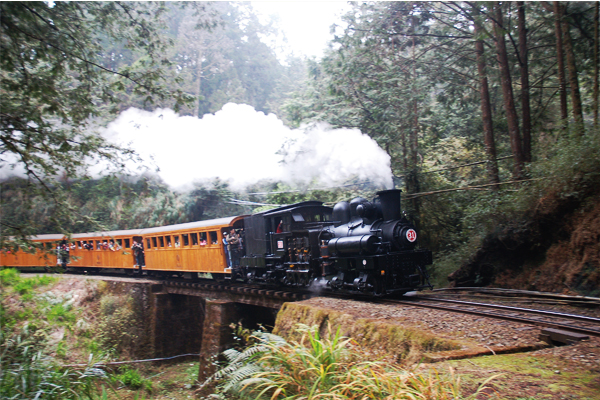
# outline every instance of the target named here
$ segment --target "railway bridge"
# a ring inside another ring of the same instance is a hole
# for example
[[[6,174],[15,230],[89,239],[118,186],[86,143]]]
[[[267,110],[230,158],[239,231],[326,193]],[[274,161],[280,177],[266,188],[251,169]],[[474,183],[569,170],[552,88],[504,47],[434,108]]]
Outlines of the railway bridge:
[[[200,381],[214,372],[212,368],[212,358],[228,347],[233,341],[233,334],[230,325],[242,320],[245,327],[274,326],[277,313],[284,303],[306,299],[309,295],[269,289],[237,286],[224,283],[203,283],[176,281],[137,280],[125,278],[111,278],[105,280],[106,290],[114,294],[127,294],[132,297],[142,311],[146,334],[140,340],[140,347],[144,355],[156,358],[164,358],[184,354],[200,354]]]

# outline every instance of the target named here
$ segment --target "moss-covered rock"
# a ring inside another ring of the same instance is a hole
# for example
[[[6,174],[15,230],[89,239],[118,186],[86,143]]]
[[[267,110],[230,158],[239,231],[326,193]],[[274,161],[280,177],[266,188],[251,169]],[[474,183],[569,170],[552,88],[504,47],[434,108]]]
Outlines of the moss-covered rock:
[[[457,342],[437,337],[432,333],[407,324],[402,324],[366,318],[357,318],[353,315],[332,309],[323,308],[300,302],[284,304],[277,317],[273,333],[284,337],[289,340],[299,340],[300,333],[296,330],[298,323],[319,327],[320,334],[325,336],[329,325],[334,332],[339,328],[343,336],[352,338],[365,354],[370,356],[369,359],[380,358],[391,360],[401,363],[412,362],[420,360],[424,353],[458,349],[462,346]]]

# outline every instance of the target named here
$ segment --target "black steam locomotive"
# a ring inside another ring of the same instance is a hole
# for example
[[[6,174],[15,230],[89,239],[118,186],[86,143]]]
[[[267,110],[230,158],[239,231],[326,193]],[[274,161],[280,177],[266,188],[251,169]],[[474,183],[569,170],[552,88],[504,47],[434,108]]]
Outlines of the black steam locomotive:
[[[431,287],[425,266],[432,263],[432,255],[429,250],[417,249],[417,233],[415,228],[401,213],[400,190],[379,191],[372,203],[363,198],[338,203],[332,208],[315,201],[303,202],[248,216],[244,219],[246,253],[232,269],[232,279],[266,282],[281,285],[307,287],[317,281],[325,282],[331,290],[355,291],[377,295],[400,293]]]

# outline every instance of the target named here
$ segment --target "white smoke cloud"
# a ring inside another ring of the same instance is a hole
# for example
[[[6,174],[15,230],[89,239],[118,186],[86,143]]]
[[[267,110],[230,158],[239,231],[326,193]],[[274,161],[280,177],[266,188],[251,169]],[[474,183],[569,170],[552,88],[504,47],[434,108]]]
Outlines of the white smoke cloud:
[[[355,129],[331,129],[324,124],[302,129],[291,130],[273,114],[266,115],[256,111],[252,106],[229,103],[216,113],[204,115],[201,119],[187,116],[181,116],[168,109],[158,109],[152,112],[131,108],[122,113],[117,119],[108,125],[103,134],[110,141],[130,147],[136,151],[150,168],[155,165],[161,178],[173,188],[182,189],[194,182],[217,177],[230,183],[233,189],[242,189],[261,180],[284,181],[292,185],[296,183],[305,184],[312,181],[325,185],[340,184],[350,179],[368,180],[377,185],[388,188],[392,186],[390,158],[372,139]],[[137,166],[130,163],[129,168],[133,170]]]

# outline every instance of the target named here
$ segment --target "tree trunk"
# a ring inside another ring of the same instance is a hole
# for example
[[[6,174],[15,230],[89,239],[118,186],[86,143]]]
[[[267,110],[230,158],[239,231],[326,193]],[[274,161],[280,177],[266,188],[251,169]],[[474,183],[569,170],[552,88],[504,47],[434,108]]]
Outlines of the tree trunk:
[[[402,155],[403,157],[402,162],[403,160],[403,168],[405,172],[408,171],[408,154],[406,136],[405,130],[403,128],[401,135]]]
[[[595,7],[594,24],[594,76],[593,99],[593,112],[594,128],[598,130],[599,124],[599,57],[599,25],[600,3],[597,2]]]
[[[418,174],[418,136],[419,130],[418,107],[418,103],[416,85],[416,81],[417,77],[416,72],[415,45],[415,35],[412,38],[412,79],[413,125],[410,136],[410,151],[411,155],[410,159],[411,167],[410,172],[408,175],[408,183],[412,193],[418,193],[420,189]],[[414,212],[414,223],[417,229],[420,227],[420,202],[418,198],[412,198],[412,204]],[[416,23],[416,17],[413,16],[412,21],[413,32],[414,32]]]
[[[202,89],[202,72],[203,52],[201,48],[198,48],[198,52],[196,72],[197,78],[197,97],[195,102],[195,106],[193,112],[193,117],[199,117],[199,112]]]
[[[505,109],[514,164],[513,171],[513,179],[518,180],[523,178],[523,159],[522,146],[517,114],[514,99],[508,59],[504,35],[502,8],[502,4],[494,3],[495,15],[495,19],[494,28],[497,56],[501,74],[501,83]]]
[[[476,55],[478,74],[480,82],[480,89],[481,107],[484,137],[484,142],[487,159],[486,165],[488,174],[488,179],[489,183],[499,183],[499,176],[496,158],[496,152],[494,136],[491,106],[488,81],[486,69],[486,62],[484,54],[484,46],[483,41],[480,36],[482,32],[481,22],[477,19],[479,15],[479,10],[477,6],[473,8],[475,41]],[[498,186],[492,186],[493,190],[498,190]]]
[[[525,15],[525,3],[522,1],[518,1],[518,19],[519,41],[519,50],[521,87],[522,126],[523,132],[523,157],[525,162],[531,162],[531,123],[530,100],[530,92],[528,70],[528,58],[527,37],[527,33]]]
[[[559,6],[559,16],[561,17],[561,21],[563,34],[563,41],[567,64],[567,68],[569,77],[569,84],[571,93],[572,111],[575,122],[575,131],[576,135],[580,135],[584,134],[582,105],[578,80],[578,75],[573,47],[570,32],[570,27],[568,22],[565,17],[565,7],[560,5]]]
[[[564,60],[563,44],[561,22],[560,4],[555,1],[553,5],[555,20],[555,27],[556,45],[558,73],[561,117],[562,123],[565,129],[568,125],[568,116],[567,99],[566,84]]]

